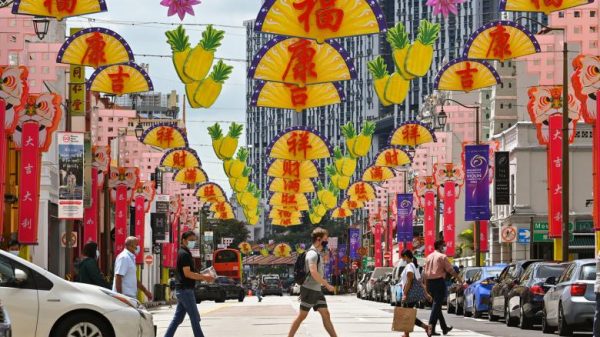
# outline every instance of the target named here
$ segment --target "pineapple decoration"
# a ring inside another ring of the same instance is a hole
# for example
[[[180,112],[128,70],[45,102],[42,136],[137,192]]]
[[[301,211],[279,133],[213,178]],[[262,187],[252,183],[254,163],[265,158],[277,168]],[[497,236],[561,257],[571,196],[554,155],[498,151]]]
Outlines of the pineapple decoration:
[[[222,90],[222,86],[231,74],[233,67],[225,64],[221,59],[213,67],[215,50],[220,46],[224,35],[224,31],[215,29],[212,25],[208,25],[206,29],[202,34],[202,39],[192,50],[189,38],[184,28],[180,26],[174,30],[166,32],[167,40],[171,47],[173,55],[173,63],[178,76],[185,85],[188,102],[192,108],[210,108],[219,96]]]
[[[407,97],[410,87],[410,80],[416,78],[425,76],[430,69],[433,59],[433,45],[439,36],[440,26],[438,23],[435,24],[423,19],[420,23],[418,34],[415,42],[410,44],[408,33],[402,23],[398,23],[395,27],[390,28],[387,33],[387,40],[392,46],[395,69],[394,73],[390,75],[388,71],[388,67],[383,57],[379,56],[368,63],[368,68],[374,78],[373,84],[374,89],[383,106],[388,106],[395,104],[402,104]]]

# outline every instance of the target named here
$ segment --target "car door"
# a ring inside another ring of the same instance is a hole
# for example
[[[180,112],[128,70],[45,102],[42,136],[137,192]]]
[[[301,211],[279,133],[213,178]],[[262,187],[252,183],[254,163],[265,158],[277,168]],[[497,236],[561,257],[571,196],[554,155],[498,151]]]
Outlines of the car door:
[[[474,275],[472,275],[469,281],[469,285],[464,291],[464,308],[466,311],[468,307],[469,309],[473,307],[475,286],[473,284],[480,280],[481,278],[482,272],[480,268]]]
[[[516,267],[513,265],[509,265],[502,271],[498,278],[498,282],[494,286],[492,289],[492,303],[493,309],[495,313],[503,313],[504,309],[504,299],[503,288],[505,280],[509,277],[510,272],[511,268]]]
[[[7,310],[11,319],[13,336],[36,336],[38,320],[39,304],[38,293],[35,282],[33,271],[26,267],[7,257],[0,255],[0,299],[3,305]],[[16,282],[16,275],[24,273],[28,278],[22,282]]]
[[[556,286],[549,290],[548,302],[545,303],[546,313],[548,319],[550,323],[554,326],[558,326],[558,306],[562,295],[566,289],[570,289],[570,286],[573,282],[573,278],[576,274],[577,266],[575,263],[571,263],[557,280]],[[544,297],[545,302],[547,297]]]
[[[528,290],[534,274],[535,270],[535,265],[532,265],[528,268],[527,268],[520,278],[513,277],[513,281],[508,290],[507,301],[512,314],[520,310],[521,301],[525,295]]]

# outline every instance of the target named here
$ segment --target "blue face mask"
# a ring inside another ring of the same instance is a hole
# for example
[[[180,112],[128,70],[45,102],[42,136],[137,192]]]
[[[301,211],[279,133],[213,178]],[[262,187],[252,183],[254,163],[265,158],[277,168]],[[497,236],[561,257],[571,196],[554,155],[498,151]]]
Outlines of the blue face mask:
[[[194,249],[195,245],[196,245],[196,241],[188,241],[187,244],[187,248],[190,249]]]

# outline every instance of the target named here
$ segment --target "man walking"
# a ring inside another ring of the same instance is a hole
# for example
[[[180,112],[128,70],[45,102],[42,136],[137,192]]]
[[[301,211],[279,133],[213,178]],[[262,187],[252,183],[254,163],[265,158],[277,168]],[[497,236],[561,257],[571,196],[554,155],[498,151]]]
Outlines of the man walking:
[[[427,256],[424,268],[424,277],[427,289],[433,299],[433,302],[429,321],[429,325],[433,328],[432,336],[439,336],[440,334],[435,332],[436,326],[439,319],[443,335],[447,335],[454,327],[448,326],[442,313],[442,305],[447,295],[447,290],[445,282],[446,276],[450,275],[458,279],[458,275],[455,271],[450,262],[445,254],[446,250],[446,244],[442,239],[434,243],[435,251]]]
[[[112,290],[132,298],[137,298],[137,290],[141,291],[147,296],[148,300],[152,300],[152,293],[147,290],[141,281],[137,280],[137,271],[135,257],[139,252],[138,239],[134,236],[126,237],[125,248],[116,258],[114,269],[114,280]]]
[[[196,273],[194,263],[190,250],[196,246],[197,238],[193,231],[188,231],[182,234],[181,245],[178,252],[176,272],[175,294],[178,301],[174,316],[164,336],[167,337],[173,337],[178,327],[183,321],[186,314],[189,316],[194,337],[204,337],[203,333],[200,326],[200,315],[196,303],[194,291],[196,281],[214,282],[212,275]]]
[[[301,301],[299,314],[291,326],[288,337],[294,337],[301,324],[306,318],[311,308],[321,314],[322,319],[325,329],[331,337],[338,337],[332,324],[325,297],[321,289],[322,284],[328,290],[333,292],[335,288],[323,278],[324,272],[323,262],[320,256],[321,252],[327,249],[328,231],[322,228],[318,227],[312,231],[312,245],[306,253],[305,266],[306,264],[308,274],[306,279],[301,286],[300,295],[300,301]]]
[[[261,302],[262,300],[262,292],[260,280],[260,276],[255,276],[252,281],[251,284],[252,289],[253,289],[256,296],[257,296],[258,302]]]

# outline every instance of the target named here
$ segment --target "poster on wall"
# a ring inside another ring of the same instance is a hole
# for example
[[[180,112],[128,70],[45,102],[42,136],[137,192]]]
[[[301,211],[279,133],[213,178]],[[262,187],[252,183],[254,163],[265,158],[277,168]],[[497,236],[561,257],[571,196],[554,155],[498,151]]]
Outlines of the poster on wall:
[[[58,133],[58,140],[59,164],[59,199],[58,206],[59,219],[82,219],[84,212],[83,192],[84,178],[84,133]]]

